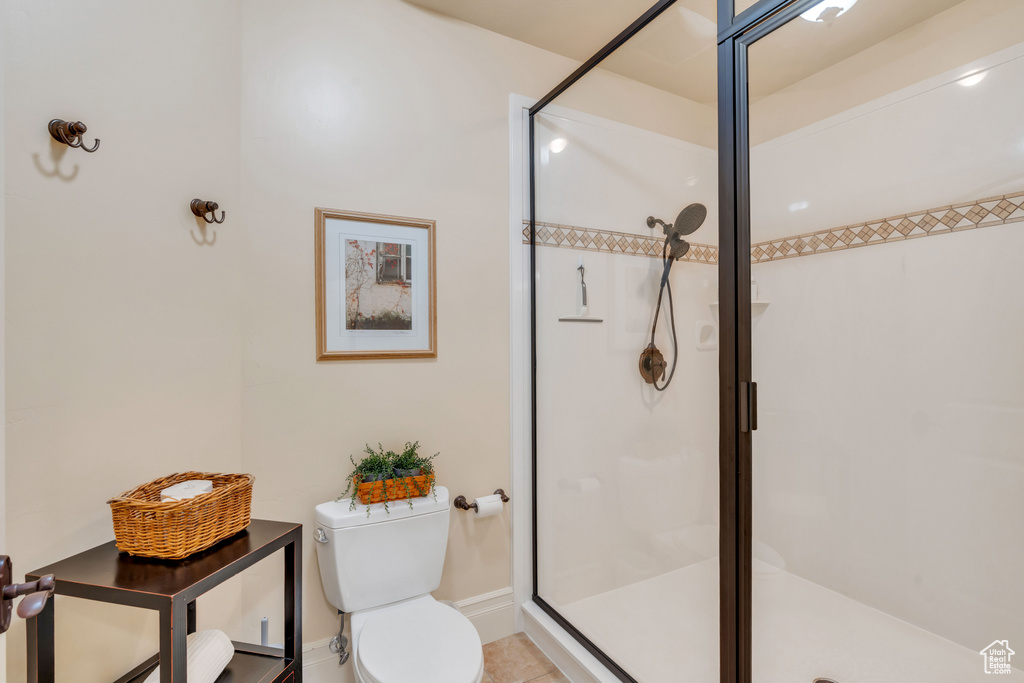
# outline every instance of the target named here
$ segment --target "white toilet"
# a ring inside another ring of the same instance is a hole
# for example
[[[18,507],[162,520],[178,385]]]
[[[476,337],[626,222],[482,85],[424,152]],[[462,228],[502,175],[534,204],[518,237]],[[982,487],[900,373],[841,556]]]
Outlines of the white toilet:
[[[473,624],[458,611],[435,600],[429,593],[439,587],[447,544],[450,504],[447,488],[438,486],[435,495],[412,499],[389,502],[390,515],[381,503],[371,505],[368,516],[366,506],[357,501],[353,511],[348,499],[320,504],[314,509],[319,567],[327,598],[337,609],[351,614],[351,653],[357,683],[480,683],[483,675],[482,644]]]

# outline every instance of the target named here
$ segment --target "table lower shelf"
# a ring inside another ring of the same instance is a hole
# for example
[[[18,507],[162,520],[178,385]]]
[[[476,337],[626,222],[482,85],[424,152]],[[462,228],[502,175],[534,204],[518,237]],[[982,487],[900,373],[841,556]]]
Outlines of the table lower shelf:
[[[291,683],[297,679],[294,674],[295,668],[294,661],[283,657],[283,651],[277,648],[269,648],[245,643],[233,642],[236,651],[231,661],[214,683]],[[158,666],[158,654],[154,656],[114,683],[143,683],[147,676]]]

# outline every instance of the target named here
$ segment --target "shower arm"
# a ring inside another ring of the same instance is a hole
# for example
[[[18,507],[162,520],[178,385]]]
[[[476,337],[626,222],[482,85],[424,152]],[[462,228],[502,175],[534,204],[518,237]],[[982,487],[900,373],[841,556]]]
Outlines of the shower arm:
[[[672,224],[667,224],[660,219],[656,218],[652,216],[649,216],[646,222],[649,229],[654,229],[655,225],[660,225],[663,229],[666,235],[670,232],[672,228]]]

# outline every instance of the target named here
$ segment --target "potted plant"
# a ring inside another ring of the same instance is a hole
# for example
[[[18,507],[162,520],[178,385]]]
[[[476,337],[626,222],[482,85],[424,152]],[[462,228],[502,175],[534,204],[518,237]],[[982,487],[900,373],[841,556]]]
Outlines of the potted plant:
[[[395,454],[392,462],[394,477],[412,506],[412,498],[425,495],[433,491],[434,472],[432,460],[440,454],[438,453],[428,457],[418,454],[419,441],[411,443],[407,441],[402,454]],[[434,494],[436,500],[436,490]]]
[[[354,469],[346,478],[347,486],[345,492],[336,500],[341,500],[354,488],[358,491],[360,485],[364,483],[371,483],[388,479],[392,476],[392,453],[384,451],[383,447],[379,444],[380,452],[376,451],[367,443],[364,451],[367,455],[361,459],[359,463],[355,462],[354,457],[349,455]],[[355,492],[353,492],[352,501],[352,509],[354,509],[355,499]]]
[[[388,501],[407,499],[412,507],[412,498],[426,495],[433,492],[436,500],[436,492],[433,488],[434,476],[433,460],[438,454],[427,457],[418,454],[419,441],[412,443],[407,442],[401,454],[386,449],[379,443],[376,450],[368,444],[364,450],[365,455],[358,463],[350,456],[354,469],[348,476],[346,490],[336,500],[340,500],[351,494],[350,509],[355,509],[356,496],[366,505],[368,516],[371,503],[383,502],[386,510],[389,514]]]

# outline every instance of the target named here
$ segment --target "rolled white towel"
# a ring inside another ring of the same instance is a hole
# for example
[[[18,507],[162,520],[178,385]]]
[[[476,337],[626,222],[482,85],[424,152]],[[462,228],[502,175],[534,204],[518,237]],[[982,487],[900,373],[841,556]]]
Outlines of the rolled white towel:
[[[209,480],[187,480],[161,490],[161,502],[178,501],[189,499],[204,493],[208,493],[213,491],[213,483]]]
[[[224,632],[212,629],[197,632],[187,636],[187,662],[186,669],[188,683],[214,683],[218,677],[228,664],[234,655],[234,648],[229,638]],[[159,666],[146,678],[144,683],[159,683],[160,677],[160,667]]]

